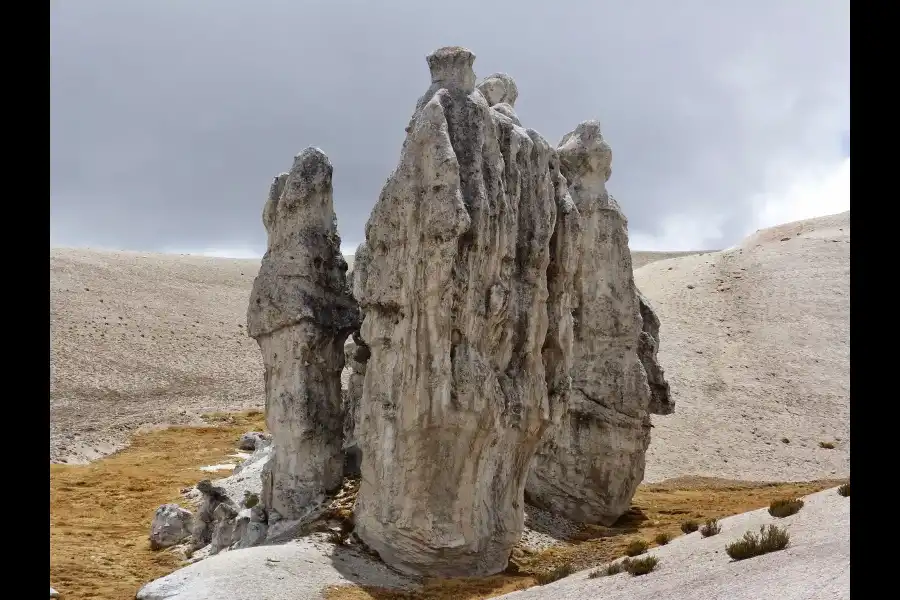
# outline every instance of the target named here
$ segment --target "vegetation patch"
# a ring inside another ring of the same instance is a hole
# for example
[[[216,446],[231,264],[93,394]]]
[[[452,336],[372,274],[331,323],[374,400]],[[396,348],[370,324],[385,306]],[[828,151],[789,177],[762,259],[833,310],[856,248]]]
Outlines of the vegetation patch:
[[[630,557],[634,557],[644,553],[648,549],[649,545],[645,540],[641,539],[637,539],[632,541],[626,546],[625,551],[626,556]]]
[[[698,531],[700,525],[696,521],[692,520],[687,520],[681,523],[681,529],[683,533],[688,534]]]
[[[545,585],[551,583],[568,576],[575,572],[575,570],[571,564],[564,564],[549,570],[535,575],[535,579],[539,585]]]
[[[654,556],[648,556],[637,559],[626,559],[623,563],[623,567],[627,572],[633,576],[637,576],[644,575],[654,570],[658,564],[658,559]]]
[[[778,518],[782,518],[796,514],[804,507],[804,500],[797,498],[795,499],[781,499],[773,500],[770,504],[768,511],[771,516]]]
[[[673,536],[668,532],[659,532],[654,538],[654,541],[659,545],[664,545],[668,544],[671,540]]]
[[[761,526],[758,534],[749,531],[740,539],[726,546],[726,553],[733,559],[737,561],[784,549],[789,543],[789,533],[783,528],[771,524],[767,526]]]
[[[850,497],[850,483],[848,482],[838,487],[837,493],[844,497]]]
[[[714,518],[706,521],[704,525],[700,528],[700,532],[703,538],[710,537],[716,535],[721,532],[721,526],[718,520]]]

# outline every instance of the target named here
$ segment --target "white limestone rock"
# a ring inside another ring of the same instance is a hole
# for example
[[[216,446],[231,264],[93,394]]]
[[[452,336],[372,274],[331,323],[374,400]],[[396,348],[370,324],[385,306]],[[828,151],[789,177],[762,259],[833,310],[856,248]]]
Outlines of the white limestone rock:
[[[493,109],[482,91],[475,90],[474,55],[466,49],[448,46],[427,56],[433,82],[416,106],[397,167],[385,185],[366,226],[366,242],[356,253],[353,288],[365,316],[360,335],[369,349],[356,435],[362,452],[362,477],[355,510],[356,534],[389,565],[408,574],[436,576],[485,575],[502,571],[523,529],[523,487],[530,460],[547,427],[564,414],[568,387],[567,361],[571,360],[571,278],[574,274],[578,213],[557,166],[556,150],[536,132],[524,129],[504,111]],[[490,98],[515,101],[515,86],[498,80],[485,87]]]

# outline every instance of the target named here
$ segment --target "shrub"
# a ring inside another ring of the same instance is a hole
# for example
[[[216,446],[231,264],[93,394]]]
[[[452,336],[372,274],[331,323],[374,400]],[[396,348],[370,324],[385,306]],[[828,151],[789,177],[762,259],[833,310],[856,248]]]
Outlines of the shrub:
[[[835,448],[835,444],[831,442],[819,442],[819,444],[820,448],[827,449],[833,449]]]
[[[686,520],[681,525],[681,529],[683,533],[688,534],[695,532],[700,528],[696,521],[690,520]]]
[[[654,541],[659,545],[666,545],[671,541],[672,537],[671,533],[665,532],[660,532],[655,536]]]
[[[709,519],[700,529],[701,536],[705,538],[713,536],[718,534],[721,530],[721,526],[717,519]]]
[[[796,514],[804,505],[804,501],[801,499],[778,499],[771,502],[768,511],[771,516],[778,518],[782,518]]]
[[[604,568],[599,568],[594,570],[589,573],[588,577],[592,579],[607,576],[612,576],[621,573],[623,570],[623,561],[611,563]]]
[[[849,497],[850,495],[850,484],[849,482],[847,483],[842,485],[838,487],[838,491],[837,489],[838,494],[844,497]]]
[[[647,549],[649,545],[645,540],[641,539],[637,539],[632,541],[626,546],[625,551],[626,556],[631,557],[637,556],[644,553]]]
[[[573,567],[570,563],[566,563],[550,570],[538,573],[534,576],[539,586],[540,585],[545,585],[571,575],[574,571]]]
[[[726,553],[733,559],[737,561],[784,549],[789,544],[789,535],[786,530],[771,524],[767,526],[761,526],[758,535],[749,531],[745,533],[743,537],[726,546]]]
[[[638,576],[647,574],[655,569],[659,561],[656,556],[647,556],[639,559],[635,559],[627,560],[623,565],[624,569],[633,576]]]

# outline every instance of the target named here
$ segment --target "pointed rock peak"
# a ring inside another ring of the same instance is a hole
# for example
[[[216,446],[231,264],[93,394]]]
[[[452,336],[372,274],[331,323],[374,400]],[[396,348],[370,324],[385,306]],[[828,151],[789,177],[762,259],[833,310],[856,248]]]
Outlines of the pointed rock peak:
[[[509,75],[505,73],[494,73],[483,80],[477,86],[479,90],[485,98],[490,106],[501,104],[507,104],[511,107],[514,107],[518,94],[517,86],[513,78]]]
[[[470,94],[475,88],[475,74],[472,67],[476,57],[470,50],[457,46],[447,46],[439,49],[428,55],[426,59],[431,73],[432,84],[438,84],[449,89],[460,89]]]
[[[564,174],[569,181],[601,177],[604,184],[611,175],[611,168],[612,154],[611,147],[602,136],[599,120],[589,120],[581,123],[571,132],[564,136],[557,148]]]
[[[316,147],[308,147],[296,155],[289,175],[295,187],[302,186],[305,193],[330,190],[332,183],[333,167],[327,155],[320,149]]]

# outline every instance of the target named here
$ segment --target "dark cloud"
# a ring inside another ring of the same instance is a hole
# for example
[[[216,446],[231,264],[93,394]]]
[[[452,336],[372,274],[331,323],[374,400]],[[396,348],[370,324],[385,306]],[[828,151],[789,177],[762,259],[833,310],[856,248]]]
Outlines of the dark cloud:
[[[149,250],[264,247],[260,213],[272,176],[290,167],[293,155],[308,145],[320,146],[335,164],[335,202],[342,238],[349,243],[361,241],[367,215],[397,158],[411,110],[430,82],[424,56],[437,47],[458,43],[475,51],[477,74],[506,71],[516,79],[521,94],[516,106],[522,121],[554,142],[582,120],[599,117],[615,154],[610,188],[626,210],[633,236],[678,245],[724,246],[755,227],[759,196],[788,186],[791,171],[819,169],[842,156],[841,137],[849,128],[849,0],[666,1],[494,2],[479,0],[433,3],[409,0],[371,1],[97,0],[51,4],[51,243]]]

